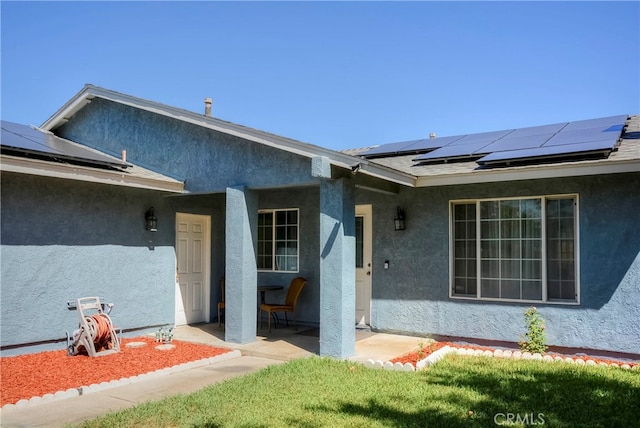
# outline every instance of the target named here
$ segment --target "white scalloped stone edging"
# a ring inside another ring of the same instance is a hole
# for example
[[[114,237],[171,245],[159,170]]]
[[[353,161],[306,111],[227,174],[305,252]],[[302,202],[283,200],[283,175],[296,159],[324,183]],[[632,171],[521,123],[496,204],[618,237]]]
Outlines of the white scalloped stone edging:
[[[447,345],[430,354],[429,356],[421,360],[416,363],[416,370],[420,369],[424,369],[424,368],[434,364],[444,358],[448,354],[456,352],[456,348],[453,348]]]
[[[535,353],[496,349],[492,351],[488,350],[483,350],[461,347],[451,347],[447,345],[434,352],[427,357],[417,362],[415,367],[410,363],[393,363],[389,361],[384,362],[379,360],[374,360],[370,359],[364,362],[365,367],[377,369],[382,369],[400,371],[417,371],[434,364],[442,359],[446,354],[456,353],[457,355],[480,356],[529,360],[535,360],[554,363],[559,362],[583,366],[585,365],[594,366],[606,366],[628,370],[635,370],[640,371],[640,364],[631,365],[626,363],[614,363],[596,362],[595,360],[587,358],[554,356]]]
[[[481,351],[463,347],[459,348],[454,347],[447,353],[454,352],[460,355],[467,355],[490,356],[500,358],[507,358],[531,360],[535,360],[547,362],[561,362],[578,365],[601,366],[607,366],[617,368],[636,370],[640,370],[640,364],[637,364],[632,367],[630,364],[613,362],[609,363],[603,362],[598,362],[593,359],[587,359],[557,356],[545,355],[538,353],[504,350],[497,349],[492,352],[488,350]],[[446,347],[440,349],[449,348]]]
[[[181,364],[134,376],[87,386],[81,386],[77,388],[71,388],[64,391],[58,391],[53,394],[49,393],[42,396],[36,396],[29,399],[22,399],[14,404],[7,404],[1,407],[0,410],[12,408],[23,408],[36,405],[80,396],[134,383],[140,381],[153,379],[191,369],[205,366],[235,358],[240,357],[242,353],[238,350],[233,350],[216,356]]]
[[[399,362],[395,363],[391,363],[390,361],[382,362],[384,361],[376,360],[369,359],[364,362],[364,366],[369,368],[378,369],[383,369],[397,371],[402,371],[411,372],[415,371],[415,367],[411,363],[407,363],[403,364]]]

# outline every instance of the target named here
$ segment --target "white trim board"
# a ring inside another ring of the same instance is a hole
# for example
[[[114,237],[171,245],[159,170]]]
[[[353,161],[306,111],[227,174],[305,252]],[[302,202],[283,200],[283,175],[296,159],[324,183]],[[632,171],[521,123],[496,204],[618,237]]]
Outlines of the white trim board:
[[[169,178],[165,179],[145,177],[127,172],[121,172],[113,170],[106,170],[61,163],[2,155],[0,165],[1,171],[58,178],[138,188],[176,193],[184,193],[184,183]]]

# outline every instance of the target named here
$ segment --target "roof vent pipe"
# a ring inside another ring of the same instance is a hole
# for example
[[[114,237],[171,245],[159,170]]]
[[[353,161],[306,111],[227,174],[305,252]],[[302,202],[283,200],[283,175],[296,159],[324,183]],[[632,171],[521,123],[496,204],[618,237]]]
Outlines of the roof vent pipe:
[[[436,138],[436,134],[432,132],[432,133],[429,134],[429,138],[432,139]]]
[[[205,116],[211,117],[212,98],[205,98],[204,102],[205,104]]]

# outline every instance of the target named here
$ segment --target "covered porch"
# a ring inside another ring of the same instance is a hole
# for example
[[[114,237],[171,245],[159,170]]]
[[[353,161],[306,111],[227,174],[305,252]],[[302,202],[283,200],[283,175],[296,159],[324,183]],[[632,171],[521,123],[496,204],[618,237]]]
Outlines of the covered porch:
[[[267,285],[280,285],[282,290],[266,293],[266,300],[271,303],[284,302],[289,285],[294,278],[303,277],[308,281],[301,294],[296,311],[296,319],[304,326],[319,327],[317,354],[345,359],[355,354],[355,326],[358,318],[363,325],[370,321],[360,313],[357,299],[362,281],[357,278],[367,278],[369,286],[364,306],[371,306],[371,249],[362,252],[362,230],[367,229],[367,241],[371,242],[372,221],[370,204],[366,220],[361,210],[367,200],[361,197],[356,205],[356,196],[363,183],[352,176],[332,178],[329,171],[326,177],[315,175],[313,181],[291,186],[258,187],[232,186],[216,193],[183,195],[171,197],[171,205],[176,214],[187,212],[206,216],[210,225],[209,252],[210,276],[204,281],[209,285],[206,315],[195,321],[175,322],[181,324],[218,321],[217,305],[222,299],[221,279],[224,278],[224,333],[226,342],[241,344],[253,343],[265,332],[257,329],[260,298],[259,287]],[[287,222],[290,214],[293,223],[273,224],[273,229],[282,228],[288,234],[283,237],[274,232],[273,243],[267,242],[264,236],[266,228],[264,219],[281,217]],[[189,264],[178,261],[179,278],[183,279],[181,268]],[[280,249],[286,247],[295,251],[281,254]],[[273,246],[271,253],[265,252],[264,245]],[[183,246],[176,240],[176,252]],[[272,258],[270,265],[263,260]],[[175,301],[180,302],[181,298],[178,294]],[[182,296],[182,300],[189,300],[187,296]],[[369,224],[362,228],[362,222]]]
[[[297,313],[297,319],[319,325],[319,355],[341,358],[352,356],[355,352],[355,210],[353,186],[346,179],[320,180],[319,186],[306,188],[302,193],[313,193],[315,197],[298,199],[277,193],[254,190],[241,186],[227,188],[225,210],[225,264],[224,268],[225,288],[225,342],[241,344],[253,343],[257,340],[256,326],[258,321],[258,286],[273,283],[283,285],[283,293],[279,296],[282,301],[293,277],[304,277],[307,281],[299,307],[308,313]],[[272,207],[286,209],[296,219],[294,223],[282,225],[274,222],[272,226],[265,226],[264,221],[259,218],[261,210]],[[265,230],[275,229],[272,247],[267,249],[272,243],[264,241]]]

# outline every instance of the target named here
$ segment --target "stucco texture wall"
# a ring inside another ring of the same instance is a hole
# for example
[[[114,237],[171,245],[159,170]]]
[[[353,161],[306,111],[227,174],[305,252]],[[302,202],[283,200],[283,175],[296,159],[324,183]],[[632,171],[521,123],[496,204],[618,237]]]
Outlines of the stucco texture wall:
[[[209,207],[212,218],[212,287],[211,298],[212,318],[217,315],[214,310],[219,299],[218,280],[225,274],[224,267],[225,252],[224,243],[225,220],[224,194],[227,187],[239,186],[258,191],[259,209],[300,208],[300,272],[293,274],[269,272],[258,272],[258,284],[284,284],[285,290],[268,294],[267,299],[274,301],[284,301],[286,289],[292,278],[299,275],[308,278],[308,283],[300,298],[298,319],[307,323],[317,323],[319,319],[319,180],[312,176],[311,159],[180,121],[105,100],[96,98],[56,131],[59,135],[117,156],[126,148],[128,161],[185,181],[185,188],[194,195],[170,198],[170,208],[175,211],[207,214],[207,197],[219,198],[216,205]]]
[[[224,192],[226,187],[240,185],[254,189],[305,184],[315,181],[311,175],[311,160],[297,155],[191,124],[102,99],[97,98],[80,111],[67,123],[56,131],[60,136],[79,142],[119,157],[123,149],[127,150],[127,160],[133,163],[181,180],[186,180],[185,187],[188,192]]]
[[[293,278],[301,276],[307,279],[308,281],[299,298],[296,316],[301,323],[314,324],[319,323],[320,279],[319,208],[319,187],[307,187],[295,189],[264,191],[259,192],[259,209],[276,209],[299,208],[300,217],[299,234],[299,273],[283,273],[258,271],[258,284],[279,284],[285,286],[284,290],[268,293],[265,300],[273,302],[284,302],[288,286]]]
[[[1,342],[3,346],[65,338],[65,331],[73,332],[78,326],[77,312],[67,310],[67,302],[82,297],[97,296],[115,304],[111,316],[116,326],[125,329],[172,323],[174,318],[174,300],[175,266],[173,214],[164,197],[158,192],[9,173],[2,173],[1,261],[2,265],[1,290]],[[152,205],[159,220],[159,232],[145,231],[144,212]],[[48,346],[57,349],[64,347],[63,343]],[[25,350],[12,351],[19,354]]]
[[[548,342],[552,345],[640,353],[640,214],[640,173],[598,176],[414,189],[404,189],[396,196],[360,191],[356,203],[372,203],[374,227],[373,251],[372,326],[377,329],[418,334],[430,334],[517,342],[521,334],[525,332],[523,312],[531,303],[525,304],[453,299],[449,297],[449,201],[458,199],[516,197],[575,193],[579,195],[579,215],[580,305],[534,304],[547,322]],[[401,232],[393,231],[393,218],[397,204],[406,209],[407,229]],[[390,261],[389,270],[383,270],[384,259]]]

